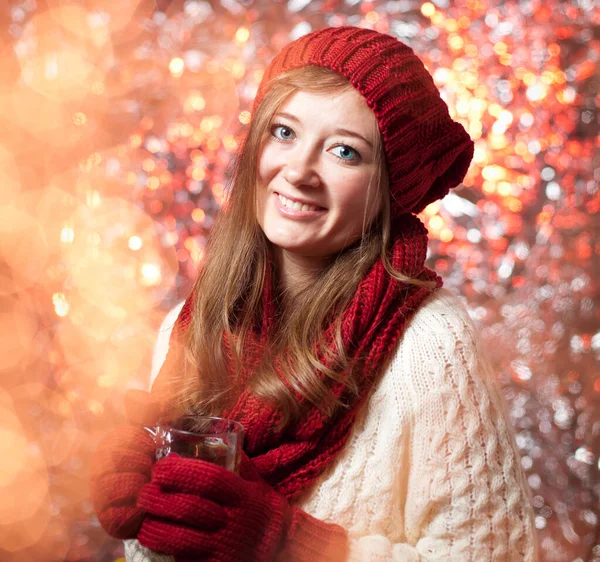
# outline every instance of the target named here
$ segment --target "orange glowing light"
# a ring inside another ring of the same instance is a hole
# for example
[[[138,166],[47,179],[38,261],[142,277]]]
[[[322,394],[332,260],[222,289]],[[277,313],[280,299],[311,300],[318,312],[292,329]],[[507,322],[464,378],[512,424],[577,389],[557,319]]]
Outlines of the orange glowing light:
[[[196,168],[193,168],[191,176],[196,181],[202,181],[206,178],[206,173],[204,169],[195,167]]]
[[[465,15],[462,16],[461,15],[457,21],[458,27],[462,29],[468,29],[471,25],[471,21],[469,17]]]
[[[12,153],[2,145],[0,145],[0,184],[2,187],[2,204],[5,205],[9,203],[20,191],[21,186],[18,175],[18,168],[16,162]]]
[[[53,293],[52,300],[54,306],[55,312],[57,316],[62,317],[67,316],[69,309],[69,304],[66,297],[64,293],[61,292]]]
[[[365,20],[371,24],[376,24],[379,20],[379,15],[376,11],[372,10],[365,14]]]
[[[511,211],[515,213],[519,213],[521,212],[523,208],[523,204],[522,203],[519,199],[511,197],[508,201],[507,203],[508,207]]]
[[[208,118],[203,118],[200,124],[200,129],[205,133],[211,132],[214,128],[214,125],[212,119]]]
[[[245,75],[246,70],[245,66],[242,61],[236,61],[232,64],[231,69],[231,74],[234,78],[239,80],[240,79]]]
[[[422,4],[421,8],[421,12],[424,16],[429,18],[433,16],[436,12],[436,9],[434,5],[430,2],[426,2]]]
[[[151,158],[146,158],[142,163],[142,168],[145,172],[149,173],[153,171],[156,167],[156,162]]]
[[[239,43],[244,43],[248,41],[250,37],[250,30],[246,27],[240,27],[236,32],[235,36],[235,40]]]
[[[99,54],[99,48],[105,53],[111,53],[111,45],[105,41],[89,41],[91,36],[78,37],[62,33],[60,26],[52,17],[52,11],[36,14],[26,25],[17,43],[16,53],[24,53],[19,57],[21,65],[21,78],[29,87],[50,98],[63,102],[83,99],[90,90],[91,85],[104,79],[103,65],[94,63]]]
[[[428,224],[429,228],[430,228],[434,231],[439,231],[443,228],[444,224],[444,221],[441,216],[437,215],[431,217]]]
[[[440,12],[436,12],[431,15],[430,17],[432,24],[433,24],[437,27],[442,27],[444,20],[444,15]]]
[[[152,137],[147,139],[146,146],[148,150],[148,151],[154,154],[160,151],[162,147],[162,144],[160,140],[155,137]]]
[[[60,238],[61,242],[66,244],[71,243],[73,242],[74,238],[74,232],[72,227],[68,226],[64,226],[61,230]]]
[[[206,106],[206,102],[202,95],[197,92],[193,92],[188,98],[184,107],[188,112],[195,111],[200,111],[204,110]]]
[[[213,195],[213,196],[219,205],[222,205],[224,201],[225,197],[224,192],[224,188],[223,184],[217,182],[217,183],[213,184],[211,188]]]
[[[205,211],[199,208],[195,208],[192,212],[191,216],[194,221],[199,223],[203,222],[206,216]]]
[[[506,178],[506,170],[502,167],[493,163],[492,165],[485,166],[482,170],[482,176],[485,180],[494,181],[500,180]]]
[[[140,281],[142,285],[147,287],[160,285],[162,278],[161,271],[159,266],[155,264],[149,263],[144,263],[141,268],[141,279]]]
[[[512,186],[510,182],[504,181],[500,181],[497,186],[497,190],[498,194],[504,197],[509,196],[512,192]]]
[[[178,78],[182,76],[185,68],[185,63],[183,59],[179,57],[174,57],[169,64],[169,69],[174,78],[175,77]]]
[[[137,134],[132,134],[130,137],[130,144],[132,148],[136,148],[140,147],[143,141],[143,139],[141,135]]]
[[[495,134],[491,133],[488,138],[488,143],[492,149],[497,150],[504,148],[509,145],[509,141],[504,134]]]
[[[223,144],[223,145],[228,152],[232,152],[236,150],[238,146],[238,143],[234,136],[229,134],[230,135],[225,135],[222,140]]]
[[[547,95],[547,87],[542,83],[538,83],[532,85],[527,88],[526,93],[526,97],[531,101],[540,101],[544,99]]]
[[[507,47],[506,43],[502,42],[499,42],[494,45],[493,49],[496,54],[501,55],[507,53]]]
[[[203,249],[199,248],[195,251],[190,253],[191,258],[195,265],[198,265],[204,258],[205,253]]]
[[[7,267],[0,269],[0,294],[6,294],[25,289],[41,281],[45,274],[46,267],[51,255],[50,249],[44,228],[33,216],[16,206],[0,206],[0,259]]]
[[[477,45],[470,43],[465,46],[465,53],[468,57],[472,58],[477,56],[479,52]],[[470,26],[470,21],[469,24]]]
[[[491,181],[487,180],[482,183],[482,190],[487,194],[493,194],[495,191],[495,184]]]
[[[450,33],[455,33],[458,29],[458,24],[456,20],[452,18],[450,18],[445,21],[444,26],[447,32]]]
[[[463,48],[464,42],[463,38],[459,35],[453,34],[449,36],[448,40],[448,44],[452,50],[456,51],[460,51]]]
[[[453,232],[449,229],[447,228],[443,228],[445,229],[442,229],[439,235],[440,240],[447,243],[451,241],[452,241],[453,237],[454,237]]]
[[[160,186],[160,181],[158,177],[154,176],[149,176],[147,180],[146,184],[148,188],[149,189],[153,191],[157,190]]]
[[[129,239],[128,243],[128,247],[132,250],[136,251],[141,249],[143,245],[143,243],[142,239],[138,236],[131,236]]]
[[[238,119],[239,119],[240,123],[244,124],[248,124],[250,123],[251,115],[249,111],[243,110],[245,111],[240,112]]]
[[[87,120],[87,119],[86,115],[82,112],[76,112],[73,116],[73,121],[76,126],[82,126],[86,124]]]

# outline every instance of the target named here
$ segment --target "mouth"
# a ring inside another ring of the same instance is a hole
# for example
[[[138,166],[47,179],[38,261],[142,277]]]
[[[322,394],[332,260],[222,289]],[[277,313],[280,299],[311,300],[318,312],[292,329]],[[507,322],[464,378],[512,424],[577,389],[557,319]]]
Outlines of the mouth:
[[[274,192],[274,194],[278,199],[282,207],[290,211],[317,212],[326,210],[325,208],[312,202],[302,200],[295,198],[287,197],[278,192]]]
[[[280,214],[288,219],[295,220],[309,220],[321,217],[327,212],[326,208],[316,205],[311,202],[294,199],[284,196],[277,192],[273,192],[275,207]]]

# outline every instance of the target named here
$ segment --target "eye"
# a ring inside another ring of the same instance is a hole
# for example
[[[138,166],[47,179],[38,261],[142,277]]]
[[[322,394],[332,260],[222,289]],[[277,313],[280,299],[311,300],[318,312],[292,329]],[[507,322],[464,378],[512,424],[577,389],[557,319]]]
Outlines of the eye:
[[[334,155],[341,160],[348,162],[358,162],[361,158],[361,157],[357,150],[347,145],[342,144],[337,146],[336,146],[331,150]]]
[[[285,125],[279,124],[274,124],[271,129],[271,134],[277,139],[283,141],[292,140],[295,135],[293,130],[289,127]]]

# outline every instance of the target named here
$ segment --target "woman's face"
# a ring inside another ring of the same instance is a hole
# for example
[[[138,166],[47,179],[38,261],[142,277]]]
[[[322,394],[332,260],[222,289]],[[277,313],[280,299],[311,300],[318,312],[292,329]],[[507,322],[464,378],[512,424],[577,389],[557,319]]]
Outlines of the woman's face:
[[[299,90],[288,98],[273,117],[259,156],[257,200],[257,218],[268,240],[285,253],[293,253],[296,258],[314,258],[315,264],[339,252],[360,238],[363,232],[380,211],[380,197],[376,192],[375,143],[378,132],[375,116],[357,91],[351,88],[335,94],[314,94]],[[373,185],[368,189],[370,180]]]

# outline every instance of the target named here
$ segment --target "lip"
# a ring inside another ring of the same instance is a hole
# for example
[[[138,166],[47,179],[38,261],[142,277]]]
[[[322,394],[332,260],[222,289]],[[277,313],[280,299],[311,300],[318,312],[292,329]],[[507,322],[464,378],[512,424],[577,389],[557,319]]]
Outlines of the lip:
[[[273,192],[276,209],[285,217],[297,219],[308,218],[312,218],[320,216],[327,211],[325,208],[320,208],[316,210],[308,210],[304,211],[300,210],[293,210],[286,207],[280,201],[278,192]],[[283,196],[295,202],[314,206],[318,206],[313,203],[307,202],[280,194]]]

